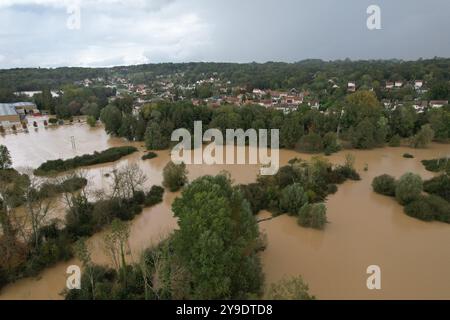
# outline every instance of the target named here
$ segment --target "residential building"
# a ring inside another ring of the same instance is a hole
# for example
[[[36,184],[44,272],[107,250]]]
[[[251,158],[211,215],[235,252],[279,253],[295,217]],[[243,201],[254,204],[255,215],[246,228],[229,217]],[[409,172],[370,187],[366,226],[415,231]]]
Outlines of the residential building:
[[[443,106],[448,104],[448,101],[446,100],[432,100],[431,102],[430,100],[429,106],[433,108],[439,108],[443,107]]]
[[[4,127],[8,127],[14,124],[19,124],[21,119],[13,104],[7,103],[0,103],[0,125]]]

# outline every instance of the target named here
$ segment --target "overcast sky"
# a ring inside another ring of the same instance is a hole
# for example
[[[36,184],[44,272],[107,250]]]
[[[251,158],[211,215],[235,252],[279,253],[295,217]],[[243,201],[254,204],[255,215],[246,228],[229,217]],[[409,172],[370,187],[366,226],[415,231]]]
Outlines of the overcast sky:
[[[70,13],[76,0],[0,0],[0,68],[28,67],[87,66],[106,66],[166,62],[217,61],[223,62],[280,61],[292,62],[310,58],[318,58],[329,60],[349,58],[354,59],[392,58],[409,59],[439,57],[450,57],[450,0],[219,0],[79,0],[81,17],[79,30],[68,28],[68,21],[74,21],[75,15]],[[368,17],[367,6],[377,4],[381,10],[381,30],[368,30],[366,23]]]

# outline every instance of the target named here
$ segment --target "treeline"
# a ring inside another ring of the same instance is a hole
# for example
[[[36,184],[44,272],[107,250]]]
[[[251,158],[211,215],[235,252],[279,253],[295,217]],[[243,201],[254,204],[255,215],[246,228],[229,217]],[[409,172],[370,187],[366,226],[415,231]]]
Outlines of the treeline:
[[[100,117],[108,133],[124,137],[130,140],[145,141],[148,149],[155,150],[168,149],[171,144],[170,138],[174,129],[185,128],[193,132],[194,121],[202,121],[204,130],[211,128],[217,128],[225,132],[226,129],[280,129],[280,146],[286,148],[297,148],[302,151],[316,153],[324,152],[328,154],[335,152],[346,146],[361,149],[367,149],[386,145],[397,146],[404,144],[419,148],[426,147],[432,140],[447,142],[450,137],[450,110],[445,108],[428,110],[418,115],[412,106],[405,105],[389,111],[383,107],[373,92],[367,91],[359,91],[348,96],[337,106],[332,107],[323,113],[305,106],[288,114],[256,105],[239,107],[227,105],[216,108],[209,108],[205,106],[195,106],[187,102],[162,102],[144,105],[137,115],[113,105],[108,105],[101,113]]]
[[[147,300],[188,299],[255,299],[263,297],[278,299],[314,299],[308,292],[308,287],[301,278],[287,279],[270,287],[264,296],[263,276],[260,259],[258,253],[265,248],[264,238],[260,235],[257,222],[240,188],[232,185],[230,178],[226,175],[200,177],[185,188],[172,205],[172,210],[177,218],[179,227],[174,233],[154,247],[147,249],[136,263],[128,261],[126,253],[126,245],[129,235],[129,225],[115,221],[111,231],[104,239],[105,245],[110,251],[111,267],[95,265],[90,258],[89,248],[83,240],[78,243],[76,253],[83,263],[81,290],[66,290],[65,299],[95,300],[102,299],[143,299]]]
[[[349,60],[325,61],[316,59],[306,60],[294,63],[267,62],[262,64],[256,63],[239,64],[235,63],[167,63],[108,68],[74,68],[40,69],[20,69],[0,70],[0,82],[4,87],[16,90],[39,90],[43,87],[58,89],[65,85],[88,78],[92,79],[100,77],[106,79],[116,76],[127,78],[136,84],[148,84],[162,76],[169,77],[176,81],[181,78],[181,82],[185,84],[212,77],[217,77],[230,82],[234,85],[246,87],[248,89],[258,88],[265,89],[287,89],[296,88],[314,91],[320,96],[325,94],[330,88],[328,83],[330,79],[341,85],[338,95],[345,93],[347,81],[356,81],[362,89],[374,88],[377,94],[397,94],[395,93],[380,93],[384,81],[403,81],[424,80],[431,87],[429,99],[449,99],[450,59],[437,58],[432,59],[414,61],[386,60],[353,61]],[[414,93],[405,87],[403,96]]]
[[[41,176],[60,173],[66,171],[72,170],[80,167],[87,166],[117,161],[123,157],[131,154],[137,151],[137,148],[130,146],[124,146],[122,147],[116,147],[110,148],[101,152],[97,152],[97,151],[92,154],[88,154],[80,156],[65,160],[60,159],[47,161],[39,166],[34,172],[37,175]]]

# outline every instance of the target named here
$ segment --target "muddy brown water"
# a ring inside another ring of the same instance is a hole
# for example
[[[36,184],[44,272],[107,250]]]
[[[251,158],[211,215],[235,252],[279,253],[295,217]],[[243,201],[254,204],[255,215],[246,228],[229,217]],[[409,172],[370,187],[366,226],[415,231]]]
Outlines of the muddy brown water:
[[[297,225],[295,218],[282,216],[260,223],[260,230],[267,234],[268,246],[261,256],[267,285],[286,276],[302,275],[310,287],[310,291],[320,299],[450,299],[450,225],[437,222],[427,223],[405,216],[402,208],[393,199],[375,194],[370,185],[373,177],[386,173],[398,177],[407,172],[415,172],[428,179],[434,175],[424,169],[419,160],[435,158],[450,153],[450,145],[434,144],[427,149],[415,150],[407,148],[385,148],[366,151],[344,151],[329,157],[332,163],[343,163],[347,152],[356,156],[356,166],[363,180],[358,182],[347,182],[340,186],[337,193],[329,197],[327,204],[329,223],[324,231],[306,229]],[[16,168],[31,166],[35,168],[48,159],[67,158],[108,148],[128,144],[121,139],[108,137],[102,128],[91,129],[81,123],[57,128],[41,129],[14,135],[0,136],[0,144],[5,144],[9,148]],[[129,260],[137,260],[141,251],[164,238],[178,226],[171,212],[171,203],[179,194],[166,193],[162,204],[147,209],[133,220],[131,228]],[[73,259],[46,269],[36,278],[23,279],[7,286],[0,292],[0,299],[62,299],[60,293],[65,287],[67,266],[79,263]],[[105,188],[108,184],[108,178],[104,176],[115,167],[130,163],[138,163],[148,177],[147,186],[161,184],[163,167],[169,160],[169,151],[158,152],[159,158],[145,161],[139,160],[144,152],[141,144],[135,144],[141,151],[112,164],[100,165],[83,169],[89,180],[89,189]],[[258,167],[253,165],[218,165],[212,166],[188,165],[190,181],[205,174],[216,174],[225,170],[229,172],[236,183],[248,183],[254,181],[258,172]],[[110,261],[104,253],[102,233],[93,235],[89,242],[93,260],[98,263],[106,264]],[[367,277],[366,270],[369,265],[378,265],[381,269],[381,290],[372,291],[367,289],[366,283]],[[280,150],[280,161],[282,165],[294,157],[308,159],[312,156],[291,151]],[[406,152],[413,153],[415,159],[405,159],[401,156]],[[65,216],[62,209],[58,216]],[[72,148],[72,136],[76,147]],[[267,216],[267,212],[262,212],[260,216]],[[367,164],[368,172],[362,171]]]

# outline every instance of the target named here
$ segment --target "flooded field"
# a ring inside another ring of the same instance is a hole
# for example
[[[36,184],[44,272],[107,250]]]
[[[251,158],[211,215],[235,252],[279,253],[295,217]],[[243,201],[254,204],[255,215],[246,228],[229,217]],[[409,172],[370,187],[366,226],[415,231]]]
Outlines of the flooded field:
[[[420,174],[424,178],[430,178],[433,174],[424,169],[419,160],[440,157],[450,152],[450,145],[433,144],[429,149],[415,150],[407,148],[386,148],[367,151],[349,151],[356,156],[356,169],[361,173],[362,181],[344,183],[335,195],[330,196],[327,203],[329,223],[324,231],[300,228],[293,217],[282,216],[260,223],[260,230],[268,235],[268,248],[261,254],[267,284],[279,280],[284,276],[302,275],[310,287],[310,291],[320,299],[450,299],[450,225],[438,222],[428,223],[405,216],[402,208],[393,199],[375,194],[370,185],[373,177],[386,173],[398,177],[409,171]],[[126,144],[124,140],[109,137],[102,128],[91,129],[81,124],[56,128],[44,129],[0,137],[0,143],[9,147],[15,168],[36,167],[46,160],[71,157]],[[166,193],[162,204],[147,209],[132,221],[129,259],[137,259],[140,252],[163,238],[178,226],[171,212],[171,204],[178,194]],[[59,294],[65,287],[67,266],[77,263],[76,259],[47,269],[37,279],[23,279],[4,288],[0,294],[0,299],[62,299]],[[130,163],[138,163],[148,177],[147,186],[162,183],[162,169],[169,160],[169,151],[158,152],[158,158],[144,161],[140,159],[144,152],[142,144],[134,143],[141,151],[114,163],[83,169],[89,180],[89,188],[96,189],[107,187],[108,179],[104,176],[115,167]],[[235,183],[248,183],[254,181],[260,168],[254,165],[220,165],[214,166],[188,165],[190,181],[205,174],[216,174],[224,170],[229,171]],[[369,265],[380,265],[382,274],[382,291],[369,291],[366,286],[366,270]],[[102,234],[97,234],[89,240],[94,262],[108,263],[108,259],[103,252]],[[280,164],[284,165],[294,157],[307,159],[312,156],[291,151],[280,150]],[[346,152],[341,152],[328,158],[332,163],[343,163]],[[405,159],[401,156],[406,152],[413,153],[415,159]],[[59,216],[64,218],[64,211],[60,209]],[[367,164],[368,172],[362,171]]]

